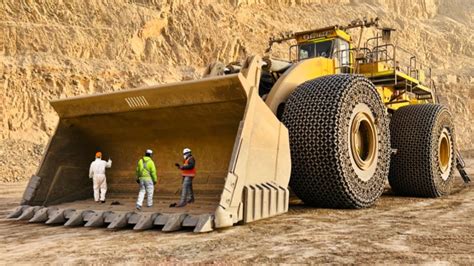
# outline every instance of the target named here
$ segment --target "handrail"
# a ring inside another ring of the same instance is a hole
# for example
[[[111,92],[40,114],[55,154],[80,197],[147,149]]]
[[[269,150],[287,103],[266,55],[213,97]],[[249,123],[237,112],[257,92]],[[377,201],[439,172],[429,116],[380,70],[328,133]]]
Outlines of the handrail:
[[[377,36],[366,40],[365,47],[336,50],[332,53],[332,58],[337,58],[340,60],[342,53],[347,51],[349,54],[349,61],[342,63],[335,67],[336,71],[342,68],[350,68],[352,73],[359,73],[359,63],[375,63],[384,62],[390,67],[397,71],[402,71],[413,78],[432,88],[432,77],[431,68],[421,61],[412,53],[403,48],[390,43],[379,43],[379,41],[382,37],[377,35]],[[289,58],[292,59],[291,50],[299,45],[292,45],[289,49]],[[421,73],[427,75],[425,80],[421,77]],[[374,46],[369,46],[372,42],[376,42]],[[400,62],[397,58],[400,58],[404,61]],[[298,56],[294,61],[299,61]],[[295,54],[299,54],[297,50]]]

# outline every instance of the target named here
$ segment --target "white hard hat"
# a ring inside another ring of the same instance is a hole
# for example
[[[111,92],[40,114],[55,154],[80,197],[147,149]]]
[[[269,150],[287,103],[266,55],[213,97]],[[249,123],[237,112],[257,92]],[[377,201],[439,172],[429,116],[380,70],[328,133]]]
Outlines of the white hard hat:
[[[146,154],[151,154],[149,155],[153,154],[153,151],[151,149],[147,149],[146,152]]]
[[[186,148],[183,150],[183,154],[191,153],[191,149],[187,148]]]

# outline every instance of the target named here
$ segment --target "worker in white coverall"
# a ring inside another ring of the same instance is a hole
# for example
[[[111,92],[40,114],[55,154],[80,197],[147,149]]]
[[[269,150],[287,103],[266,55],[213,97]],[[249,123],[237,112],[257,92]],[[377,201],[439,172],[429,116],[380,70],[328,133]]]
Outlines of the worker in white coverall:
[[[93,179],[94,200],[97,202],[105,203],[105,197],[107,189],[106,176],[105,174],[106,168],[111,168],[112,164],[112,160],[110,158],[108,161],[102,160],[102,153],[97,151],[95,161],[92,162],[90,166],[89,177]]]

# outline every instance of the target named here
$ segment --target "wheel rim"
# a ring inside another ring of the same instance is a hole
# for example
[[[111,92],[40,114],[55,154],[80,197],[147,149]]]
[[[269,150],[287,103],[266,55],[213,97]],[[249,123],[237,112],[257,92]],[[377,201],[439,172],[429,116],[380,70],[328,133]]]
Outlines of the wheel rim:
[[[443,129],[439,138],[438,147],[438,159],[439,167],[441,171],[443,180],[447,180],[450,171],[452,158],[451,143],[451,139],[449,133],[447,129]]]
[[[375,144],[375,126],[368,114],[362,112],[357,114],[352,124],[351,129],[351,137],[352,153],[355,160],[356,164],[361,170],[365,170],[370,166],[374,159],[376,142]]]
[[[357,175],[361,180],[366,181],[371,178],[375,170],[377,154],[377,137],[375,120],[368,106],[364,104],[358,104],[354,110],[350,125],[350,146],[351,160],[355,164],[356,168],[355,168]]]

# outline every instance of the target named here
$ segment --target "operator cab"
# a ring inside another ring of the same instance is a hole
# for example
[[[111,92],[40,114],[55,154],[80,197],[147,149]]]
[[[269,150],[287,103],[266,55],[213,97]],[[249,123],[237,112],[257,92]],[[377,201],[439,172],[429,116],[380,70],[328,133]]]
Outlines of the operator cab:
[[[297,44],[290,48],[290,58],[296,54],[296,61],[299,61],[311,58],[320,57],[331,59],[336,58],[336,68],[340,69],[341,73],[350,73],[350,37],[346,32],[336,29],[331,29],[329,30],[325,30],[309,33],[299,33],[296,37]],[[296,49],[296,53],[292,51],[292,49]]]
[[[303,32],[291,33],[283,33],[278,37],[271,37],[269,46],[265,52],[270,52],[273,44],[291,40],[295,40],[297,44],[290,46],[289,60],[272,59],[266,58],[270,61],[263,67],[260,79],[259,92],[260,97],[265,100],[278,79],[296,62],[312,58],[318,58],[335,59],[335,66],[337,73],[351,73],[351,58],[350,54],[351,44],[351,37],[347,32],[340,30],[338,26],[333,26],[325,28]],[[280,118],[283,109],[278,108],[277,117]]]

